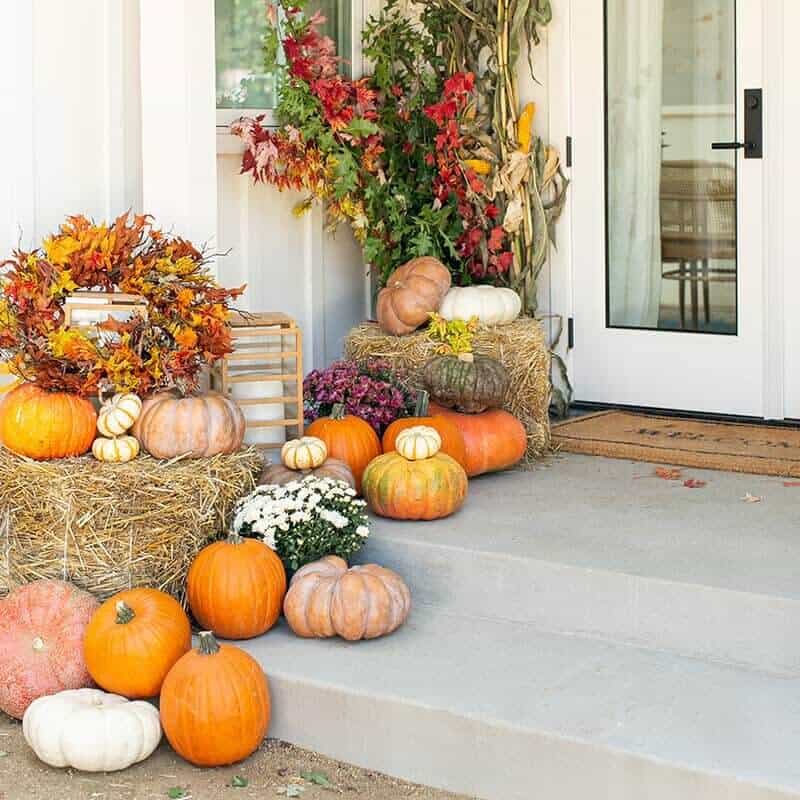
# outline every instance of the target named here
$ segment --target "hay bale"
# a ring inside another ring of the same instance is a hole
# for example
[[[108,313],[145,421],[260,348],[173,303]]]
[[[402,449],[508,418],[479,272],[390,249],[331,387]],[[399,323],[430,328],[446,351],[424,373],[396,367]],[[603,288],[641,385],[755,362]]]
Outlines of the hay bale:
[[[166,462],[144,456],[126,464],[106,464],[87,457],[41,463],[17,456],[0,447],[0,595],[16,586],[40,578],[63,578],[103,599],[129,587],[148,586],[164,590],[183,602],[185,577],[193,557],[212,538],[224,531],[235,501],[252,489],[262,466],[262,458],[254,448],[206,459],[178,459]]]
[[[528,435],[526,461],[531,462],[545,454],[550,446],[549,410],[551,389],[550,376],[550,357],[542,326],[536,319],[520,318],[511,324],[500,326],[480,326],[473,339],[473,348],[476,353],[497,358],[508,369],[511,380],[507,401],[504,407],[522,421]],[[371,357],[385,359],[403,375],[411,386],[418,386],[420,369],[435,353],[437,345],[429,339],[425,331],[398,337],[384,333],[376,323],[365,323],[350,331],[345,343],[345,356],[358,362]]]

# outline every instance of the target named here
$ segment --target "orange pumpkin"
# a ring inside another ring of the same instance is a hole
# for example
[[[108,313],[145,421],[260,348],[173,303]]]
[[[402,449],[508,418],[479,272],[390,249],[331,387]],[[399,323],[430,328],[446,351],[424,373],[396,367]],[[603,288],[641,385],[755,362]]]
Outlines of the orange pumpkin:
[[[346,415],[343,404],[335,404],[330,417],[318,418],[306,430],[306,435],[319,437],[327,446],[329,456],[347,463],[353,473],[356,491],[360,493],[363,473],[370,461],[381,454],[381,445],[377,435],[371,426],[359,417]]]
[[[48,460],[82,455],[89,451],[95,438],[97,414],[91,402],[76,395],[59,392],[48,392],[31,383],[25,383],[10,392],[0,404],[0,441],[11,452],[37,460]]]
[[[150,588],[137,588],[120,592],[102,604],[89,623],[84,636],[84,656],[89,672],[98,685],[107,691],[130,698],[149,698],[158,695],[165,677],[176,661],[191,648],[191,627],[187,616],[178,602],[166,593]]]
[[[190,609],[201,626],[214,630],[219,635],[228,639],[246,639],[260,635],[272,627],[279,617],[287,585],[286,573],[281,559],[263,542],[253,539],[245,539],[232,532],[226,540],[213,543],[202,550],[191,565],[187,578],[187,596]]]
[[[448,455],[438,452],[427,458],[412,461],[395,451],[382,455],[371,462],[364,473],[363,484],[364,496],[374,512],[381,516],[397,519],[420,520],[430,520],[449,516],[461,507],[467,496],[467,476],[463,467]]]
[[[160,712],[162,727],[173,749],[186,760],[198,766],[207,767],[227,765],[243,760],[258,748],[268,730],[271,708],[268,682],[260,665],[249,655],[234,645],[218,644],[210,631],[200,633],[199,647],[184,655],[174,666],[164,682],[160,699]]]
[[[395,270],[389,277],[385,287],[378,294],[376,310],[379,325],[385,332],[396,335],[408,334],[428,321],[430,313],[438,310],[451,284],[451,273],[440,261],[431,257],[420,257],[410,261]]]
[[[375,638],[392,633],[406,621],[411,608],[411,596],[408,587],[397,573],[375,564],[355,566],[349,569],[345,560],[337,556],[328,556],[320,560],[301,567],[294,575],[284,602],[284,611],[287,622],[296,635],[306,638],[325,638],[337,635],[350,641]]]
[[[131,432],[141,443],[144,449],[157,459],[169,459],[179,456],[194,458],[210,457],[217,454],[230,454],[241,448],[245,432],[245,418],[239,406],[231,399],[215,393],[194,397],[179,397],[170,393],[159,393],[145,400],[140,414]]]
[[[469,477],[508,468],[518,463],[524,456],[527,446],[527,437],[525,429],[521,422],[509,412],[499,409],[491,409],[478,414],[466,414],[447,409],[432,403],[429,411],[435,416],[441,416],[454,422],[461,432],[466,446],[466,460],[465,469]]]
[[[386,430],[382,438],[382,445],[384,453],[394,450],[397,437],[401,432],[415,426],[427,426],[433,428],[439,433],[442,442],[441,451],[455,459],[462,467],[466,467],[466,450],[463,436],[455,423],[443,416],[436,417],[429,415],[429,394],[421,389],[418,394],[416,413],[414,417],[401,418],[391,423]]]

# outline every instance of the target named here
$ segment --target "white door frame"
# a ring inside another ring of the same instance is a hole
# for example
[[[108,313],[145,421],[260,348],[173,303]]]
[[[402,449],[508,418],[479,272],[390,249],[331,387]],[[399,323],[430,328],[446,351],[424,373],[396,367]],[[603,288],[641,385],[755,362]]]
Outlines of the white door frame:
[[[747,83],[765,88],[765,157],[759,206],[764,230],[770,232],[754,244],[753,256],[763,260],[763,275],[758,276],[763,304],[750,312],[760,333],[758,341],[753,341],[749,356],[759,361],[753,384],[744,389],[752,415],[778,419],[785,416],[783,393],[786,362],[784,355],[784,238],[781,232],[784,208],[783,148],[784,0],[766,0],[758,17],[738,21],[751,36],[756,36],[764,54],[761,65],[749,64]],[[553,309],[567,317],[575,317],[577,295],[582,289],[580,265],[581,247],[588,235],[601,244],[596,251],[605,258],[604,216],[605,204],[596,186],[588,189],[583,179],[588,158],[605,170],[604,136],[600,130],[593,138],[577,131],[590,129],[586,124],[586,118],[604,119],[603,84],[605,69],[599,68],[599,92],[588,93],[577,84],[575,59],[584,53],[581,43],[588,31],[592,36],[589,20],[602,22],[603,0],[561,0],[554,4],[554,23],[549,30],[551,85],[551,111],[557,124],[552,132],[557,135],[562,120],[573,138],[573,166],[568,171],[573,182],[564,216],[559,224],[559,239],[569,251],[564,269],[554,270],[552,291]],[[577,385],[577,399],[581,400],[581,321],[575,319],[576,348],[566,353],[567,368]],[[600,228],[578,218],[582,191],[593,191],[595,195],[595,215],[600,221]],[[638,376],[626,376],[624,364],[618,367],[619,396],[606,402],[623,404]],[[721,413],[747,413],[744,404],[733,398],[726,408],[697,408],[692,410],[715,410]],[[664,334],[640,332],[642,346],[658,352],[656,337]],[[692,373],[685,379],[709,382],[705,376]],[[754,70],[761,71],[760,82],[754,83]],[[701,367],[703,356],[699,353],[695,367]],[[736,87],[739,95],[745,87],[741,83]],[[740,311],[746,301],[740,293]],[[671,407],[668,399],[661,406]],[[747,167],[740,160],[740,170]],[[683,333],[677,336],[699,336]]]

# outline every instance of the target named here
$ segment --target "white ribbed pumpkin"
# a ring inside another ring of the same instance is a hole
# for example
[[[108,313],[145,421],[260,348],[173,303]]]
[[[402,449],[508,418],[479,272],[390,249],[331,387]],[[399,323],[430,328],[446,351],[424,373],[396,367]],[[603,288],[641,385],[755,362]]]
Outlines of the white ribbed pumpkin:
[[[323,440],[313,436],[303,436],[303,437],[285,442],[281,450],[281,460],[284,466],[292,470],[303,470],[314,469],[322,465],[327,458],[328,453],[326,444]]]
[[[467,320],[474,316],[485,325],[507,324],[517,319],[521,311],[521,298],[513,289],[480,285],[481,286],[457,287],[451,288],[446,295],[439,311],[440,316],[447,320],[461,319]]]
[[[410,461],[424,460],[432,457],[440,451],[442,444],[441,437],[437,430],[429,426],[413,426],[402,431],[397,437],[395,443],[395,450],[406,459]]]
[[[97,426],[99,432],[102,436],[110,438],[121,435],[133,427],[141,412],[142,406],[142,401],[136,394],[117,394],[103,403],[99,412]]]
[[[123,697],[96,689],[84,688],[64,691],[37,699],[27,709],[23,718],[23,736],[40,760],[53,767],[67,767],[88,772],[115,771],[124,769],[149,757],[159,744],[162,733],[157,709],[146,701],[130,701]]]
[[[100,461],[112,463],[124,463],[132,460],[137,457],[140,451],[140,442],[134,437],[129,435],[110,438],[97,437],[94,442],[92,448],[92,452],[95,458]]]

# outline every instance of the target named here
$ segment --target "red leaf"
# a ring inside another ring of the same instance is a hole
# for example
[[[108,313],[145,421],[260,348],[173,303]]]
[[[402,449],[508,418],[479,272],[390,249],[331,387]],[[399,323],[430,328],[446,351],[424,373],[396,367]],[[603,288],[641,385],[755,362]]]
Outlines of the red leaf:
[[[690,478],[684,481],[683,486],[691,489],[702,488],[706,486],[707,482],[702,480]]]
[[[788,488],[795,487],[800,487],[800,481],[784,481],[783,486]]]

